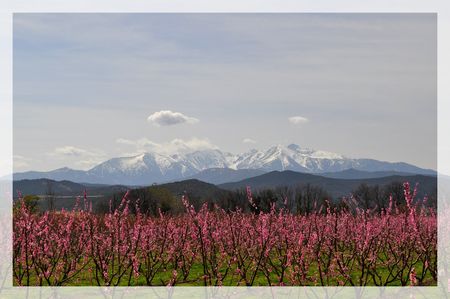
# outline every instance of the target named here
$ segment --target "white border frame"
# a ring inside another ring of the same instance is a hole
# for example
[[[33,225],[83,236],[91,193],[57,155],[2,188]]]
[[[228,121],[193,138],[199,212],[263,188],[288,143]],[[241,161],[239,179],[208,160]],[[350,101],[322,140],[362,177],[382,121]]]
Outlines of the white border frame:
[[[410,1],[382,0],[371,2],[356,0],[327,1],[323,0],[309,1],[281,0],[222,0],[213,2],[205,0],[159,0],[148,2],[141,0],[101,0],[97,1],[81,0],[64,1],[50,0],[33,1],[3,0],[0,4],[0,134],[1,138],[0,155],[0,173],[12,173],[12,15],[16,12],[281,12],[438,12],[438,172],[450,175],[450,139],[448,135],[450,131],[450,59],[450,0],[423,1],[415,0]],[[450,220],[449,214],[450,188],[450,177],[439,175],[439,245],[438,254],[440,274],[437,287],[390,287],[386,288],[368,287],[364,288],[340,287],[256,287],[250,288],[224,287],[220,288],[184,287],[169,288],[163,287],[116,288],[84,287],[40,288],[36,287],[24,288],[12,287],[11,264],[12,251],[11,236],[11,182],[0,184],[0,198],[4,199],[0,206],[0,298],[27,298],[56,296],[66,298],[122,297],[173,298],[200,297],[258,297],[263,298],[284,297],[319,298],[323,297],[338,298],[450,298],[449,250]]]

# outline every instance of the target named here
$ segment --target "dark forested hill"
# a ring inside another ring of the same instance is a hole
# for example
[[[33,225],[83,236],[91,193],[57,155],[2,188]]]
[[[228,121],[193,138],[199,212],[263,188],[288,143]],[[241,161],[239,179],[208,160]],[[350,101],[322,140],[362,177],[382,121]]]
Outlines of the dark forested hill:
[[[242,180],[237,182],[222,184],[218,187],[228,190],[242,189],[249,185],[253,190],[262,189],[268,189],[283,186],[294,186],[304,184],[309,184],[323,188],[327,192],[334,197],[348,196],[353,191],[360,185],[365,183],[370,186],[378,185],[383,186],[395,182],[400,182],[402,183],[408,181],[413,187],[417,182],[419,185],[419,197],[428,194],[437,194],[437,178],[432,176],[417,175],[399,176],[398,175],[375,178],[361,179],[343,179],[329,178],[317,175],[302,173],[291,171],[274,171],[258,176]]]

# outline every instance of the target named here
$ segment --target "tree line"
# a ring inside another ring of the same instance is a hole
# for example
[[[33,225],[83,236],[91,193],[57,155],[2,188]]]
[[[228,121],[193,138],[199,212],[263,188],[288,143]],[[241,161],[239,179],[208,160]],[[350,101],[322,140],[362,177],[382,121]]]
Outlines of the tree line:
[[[308,215],[321,209],[328,208],[338,210],[353,210],[357,207],[366,210],[370,210],[379,214],[389,207],[390,201],[397,208],[402,209],[406,206],[403,183],[398,181],[385,185],[370,185],[362,183],[346,197],[334,198],[322,187],[307,183],[294,186],[282,186],[272,189],[252,190],[253,204],[249,203],[248,196],[248,190],[242,189],[231,191],[224,191],[218,195],[210,196],[194,196],[188,192],[183,194],[174,194],[163,187],[157,186],[132,190],[128,194],[132,210],[138,207],[141,212],[153,216],[157,216],[161,213],[168,214],[176,214],[185,213],[181,200],[181,196],[186,195],[196,210],[200,209],[205,202],[211,210],[216,206],[228,211],[234,211],[239,210],[250,213],[269,212],[272,206],[278,209],[283,209],[293,214]],[[94,207],[94,213],[106,213],[118,207],[125,192],[116,194],[110,199],[98,200]],[[427,195],[425,206],[437,208],[437,193]],[[415,200],[424,200],[420,198]]]
[[[385,185],[369,185],[363,182],[346,197],[334,198],[322,187],[308,183],[294,186],[281,186],[276,188],[252,190],[253,204],[248,202],[248,190],[242,189],[231,191],[222,190],[211,195],[206,194],[198,195],[187,193],[175,194],[162,186],[153,186],[131,190],[128,194],[131,209],[135,210],[137,206],[141,212],[153,216],[157,216],[161,213],[174,215],[184,213],[184,209],[180,199],[183,195],[187,196],[196,210],[200,209],[205,202],[211,210],[216,206],[228,211],[234,211],[239,210],[250,213],[269,212],[272,206],[279,209],[281,208],[293,214],[307,215],[324,208],[352,210],[358,207],[364,210],[371,210],[379,214],[388,207],[392,199],[393,205],[401,209],[405,207],[404,187],[402,182],[392,182]],[[25,195],[23,202],[34,212],[59,209],[55,205],[55,193],[49,184],[45,198],[40,198],[33,195]],[[119,206],[125,192],[121,192],[92,201],[92,212],[102,214],[114,211]],[[425,204],[429,207],[437,208],[437,190],[432,194],[428,194]],[[71,204],[67,204],[66,209],[70,209],[76,204],[76,200],[72,200]],[[80,197],[79,201],[84,200]]]

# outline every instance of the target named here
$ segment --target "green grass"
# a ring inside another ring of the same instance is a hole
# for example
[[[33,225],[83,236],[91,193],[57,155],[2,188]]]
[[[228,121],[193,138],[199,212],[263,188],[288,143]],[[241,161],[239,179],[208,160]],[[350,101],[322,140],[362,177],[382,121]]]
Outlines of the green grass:
[[[187,278],[182,281],[181,271],[178,271],[178,275],[179,281],[175,282],[177,286],[204,286],[203,273],[203,268],[202,263],[198,262],[193,264]],[[80,272],[77,276],[63,285],[70,286],[98,286],[93,274],[89,272],[87,268]],[[152,286],[161,286],[166,285],[171,278],[173,269],[172,266],[162,270],[156,274],[152,282]],[[245,286],[245,282],[237,275],[234,268],[228,271],[228,274],[221,285],[228,286]],[[254,281],[253,286],[268,286],[269,284],[267,279],[261,271],[259,271]],[[131,282],[131,286],[147,286],[145,278],[141,274],[139,277],[132,277]],[[432,277],[428,270],[422,285],[435,286],[438,284]],[[309,276],[318,276],[317,264],[313,263],[310,267],[309,272]],[[121,286],[128,286],[129,270],[118,285]],[[358,285],[358,279],[361,273],[360,271],[354,271],[351,275],[356,285]],[[35,272],[30,278],[30,285],[39,285]],[[272,271],[270,278],[273,286],[277,284],[277,275]],[[324,284],[330,286],[337,286],[337,279],[330,279]],[[384,278],[388,275],[388,271],[379,267],[379,271]],[[401,282],[398,278],[396,281],[392,282],[389,286],[401,286]],[[316,283],[308,281],[307,286],[321,285],[319,279]],[[420,276],[421,264],[417,264],[416,267],[418,277]],[[370,287],[375,285],[371,278],[370,278],[367,284]],[[287,277],[284,281],[289,286]],[[94,266],[93,263],[88,266]],[[13,284],[17,285],[15,280]],[[43,285],[49,285],[44,282]],[[351,286],[348,282],[346,285]]]

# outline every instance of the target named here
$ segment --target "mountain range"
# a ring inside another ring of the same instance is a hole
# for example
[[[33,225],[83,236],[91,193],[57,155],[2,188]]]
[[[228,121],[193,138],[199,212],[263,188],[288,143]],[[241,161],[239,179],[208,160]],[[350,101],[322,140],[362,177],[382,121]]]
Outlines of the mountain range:
[[[13,180],[34,179],[45,178],[59,181],[64,180],[81,183],[133,185],[150,185],[156,183],[170,182],[187,179],[197,179],[216,184],[238,181],[273,171],[283,171],[288,170],[305,173],[320,174],[331,177],[335,173],[347,170],[351,179],[368,172],[376,173],[375,177],[388,175],[393,173],[406,174],[436,175],[436,171],[422,168],[402,162],[393,163],[371,159],[353,159],[334,153],[318,150],[303,148],[295,144],[291,144],[287,146],[277,145],[265,150],[252,150],[239,154],[232,154],[215,149],[198,151],[182,154],[165,155],[158,153],[145,153],[129,157],[112,158],[86,171],[70,169],[66,167],[46,172],[29,171],[13,174]]]

